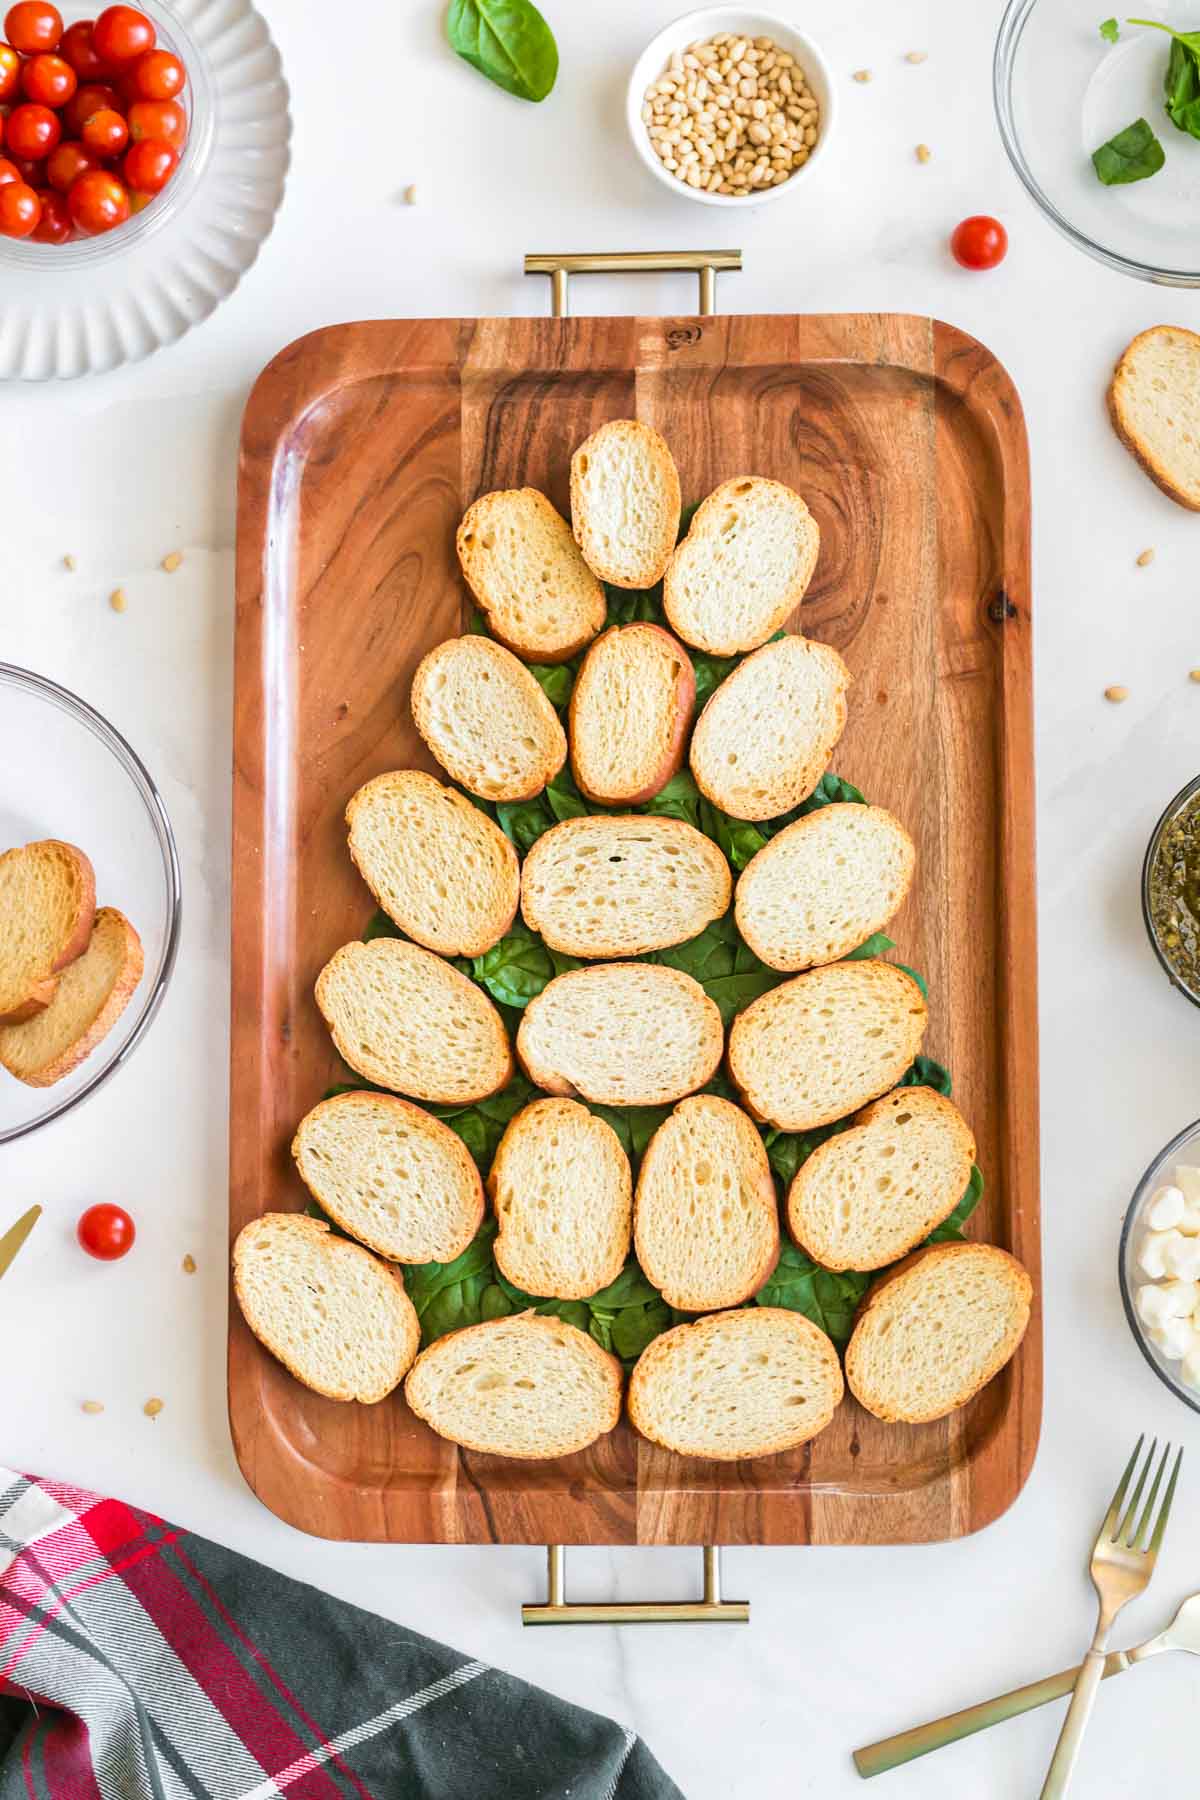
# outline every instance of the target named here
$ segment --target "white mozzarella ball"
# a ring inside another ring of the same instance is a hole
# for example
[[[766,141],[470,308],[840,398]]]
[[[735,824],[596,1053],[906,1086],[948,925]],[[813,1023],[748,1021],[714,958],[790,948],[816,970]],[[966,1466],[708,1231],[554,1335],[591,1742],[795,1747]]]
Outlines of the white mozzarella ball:
[[[1163,1296],[1166,1309],[1163,1317],[1188,1317],[1193,1311],[1200,1296],[1200,1288],[1195,1281],[1175,1279],[1161,1284],[1159,1291]]]
[[[1186,1209],[1184,1192],[1177,1186],[1168,1184],[1157,1189],[1150,1199],[1146,1211],[1146,1222],[1153,1230],[1167,1230],[1175,1227],[1183,1216]]]
[[[1200,1278],[1200,1239],[1185,1237],[1177,1232],[1162,1235],[1173,1240],[1163,1246],[1163,1257],[1167,1273],[1171,1276],[1194,1282]]]
[[[1182,1359],[1200,1342],[1200,1338],[1191,1319],[1178,1317],[1167,1320],[1156,1340],[1165,1359],[1174,1361]]]
[[[1166,1258],[1168,1249],[1176,1243],[1181,1244],[1187,1241],[1177,1230],[1160,1232],[1150,1231],[1144,1235],[1138,1257],[1138,1266],[1142,1272],[1153,1280],[1161,1280],[1169,1273]],[[1179,1273],[1173,1269],[1171,1273]]]
[[[1200,1167],[1186,1165],[1176,1166],[1172,1176],[1173,1184],[1183,1192],[1187,1206],[1200,1208]]]
[[[1164,1289],[1153,1283],[1147,1283],[1139,1288],[1136,1295],[1136,1309],[1143,1324],[1151,1330],[1162,1328],[1168,1317],[1174,1316],[1169,1308]]]

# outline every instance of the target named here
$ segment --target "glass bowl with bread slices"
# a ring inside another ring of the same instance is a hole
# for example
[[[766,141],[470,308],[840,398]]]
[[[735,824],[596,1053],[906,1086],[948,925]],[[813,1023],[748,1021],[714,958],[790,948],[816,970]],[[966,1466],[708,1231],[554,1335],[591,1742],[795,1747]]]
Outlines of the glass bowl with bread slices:
[[[129,1058],[159,1008],[175,962],[180,924],[179,868],[171,827],[154,782],[136,753],[117,730],[76,694],[31,671],[0,662],[0,1144],[19,1139],[62,1116],[98,1090]]]

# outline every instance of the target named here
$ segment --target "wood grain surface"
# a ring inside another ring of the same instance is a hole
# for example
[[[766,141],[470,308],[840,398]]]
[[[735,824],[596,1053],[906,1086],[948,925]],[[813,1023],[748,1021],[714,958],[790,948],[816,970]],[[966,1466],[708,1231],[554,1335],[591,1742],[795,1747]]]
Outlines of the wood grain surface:
[[[906,822],[918,845],[917,881],[891,935],[930,982],[928,1052],[947,1064],[977,1139],[988,1190],[969,1232],[1013,1250],[1039,1284],[1038,1105],[1028,467],[1021,407],[1006,373],[981,345],[952,328],[917,316],[846,316],[380,322],[335,327],[293,343],[261,375],[245,410],[239,478],[234,813],[230,1228],[306,1201],[288,1151],[296,1123],[341,1071],[311,995],[315,976],[335,947],[360,934],[374,907],[346,852],[343,806],[360,782],[396,766],[433,767],[408,717],[408,685],[420,656],[460,628],[469,606],[453,552],[454,529],[465,506],[483,490],[532,483],[566,511],[570,451],[607,418],[640,416],[670,441],[688,501],[738,473],[768,474],[798,488],[819,518],[823,547],[797,627],[838,647],[851,667],[850,721],[834,766]],[[942,1540],[985,1526],[1015,1498],[1032,1464],[1042,1410],[1040,1313],[1011,1366],[959,1415],[925,1427],[884,1426],[847,1401],[828,1431],[801,1451],[734,1465],[684,1459],[638,1440],[625,1425],[588,1452],[556,1462],[528,1465],[458,1450],[412,1418],[398,1395],[374,1407],[335,1404],[304,1389],[261,1349],[230,1305],[229,1404],[235,1448],[247,1480],[267,1506],[304,1531],[350,1540],[595,1543],[892,1543]]]

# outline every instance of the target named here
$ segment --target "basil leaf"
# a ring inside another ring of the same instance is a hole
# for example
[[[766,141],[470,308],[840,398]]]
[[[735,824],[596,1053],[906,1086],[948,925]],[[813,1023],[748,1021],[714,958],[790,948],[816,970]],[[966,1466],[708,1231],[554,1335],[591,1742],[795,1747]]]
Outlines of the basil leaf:
[[[1184,42],[1173,37],[1164,81],[1165,111],[1178,128],[1187,130],[1186,117],[1200,90],[1200,70],[1196,57]]]
[[[755,1298],[757,1305],[782,1307],[802,1313],[820,1327],[838,1345],[844,1344],[851,1336],[856,1308],[871,1281],[871,1275],[854,1271],[836,1272],[823,1269],[790,1243],[785,1243],[774,1271]]]
[[[1116,17],[1111,17],[1100,24],[1099,31],[1102,38],[1109,43],[1117,43],[1119,36],[1119,26]]]
[[[918,1056],[896,1085],[900,1087],[911,1086],[928,1086],[949,1098],[952,1092],[951,1078],[947,1068],[927,1056]]]
[[[554,664],[528,664],[528,668],[556,710],[563,712],[568,706],[576,675],[576,664],[572,662]]]
[[[578,959],[553,951],[518,917],[503,938],[489,950],[473,959],[471,970],[474,978],[497,1003],[521,1010],[557,975],[580,966]]]
[[[957,1207],[924,1241],[929,1244],[963,1240],[962,1226],[976,1209],[984,1193],[984,1177],[977,1165],[973,1165],[968,1186]]]
[[[1092,160],[1099,180],[1105,185],[1122,185],[1148,178],[1162,168],[1165,162],[1165,152],[1147,121],[1142,117],[1119,133],[1093,153]]]
[[[553,88],[558,70],[558,50],[551,30],[531,0],[450,0],[446,23],[447,36],[454,51],[487,78],[516,97],[535,102],[543,100]]]
[[[859,960],[872,959],[895,947],[894,941],[882,932],[876,932],[855,949],[847,953],[843,960]]]

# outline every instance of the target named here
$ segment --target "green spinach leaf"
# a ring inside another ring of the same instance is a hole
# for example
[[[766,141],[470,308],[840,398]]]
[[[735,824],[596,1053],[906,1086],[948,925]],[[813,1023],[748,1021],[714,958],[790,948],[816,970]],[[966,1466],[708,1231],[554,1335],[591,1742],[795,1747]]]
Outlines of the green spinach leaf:
[[[692,976],[719,1007],[723,1022],[728,1026],[736,1014],[752,1001],[784,980],[785,976],[761,963],[737,932],[732,909],[691,941],[650,954],[646,959],[679,969]]]
[[[923,998],[928,999],[928,985],[926,979],[917,971],[909,966],[902,963],[896,963],[895,966],[899,968],[915,982],[921,993]]]
[[[662,605],[662,588],[660,583],[648,590],[628,589],[605,583],[606,613],[604,629],[641,622],[647,622],[666,625]]]
[[[654,796],[640,807],[639,811],[654,816],[665,816],[683,820],[697,829],[701,829],[700,819],[702,799],[693,777],[688,769],[683,768]]]
[[[872,959],[880,956],[889,949],[895,948],[894,941],[883,932],[876,932],[855,949],[847,953],[843,960],[859,960]]]
[[[599,1103],[585,1102],[589,1111],[606,1122],[616,1134],[636,1173],[651,1137],[673,1110],[670,1104],[627,1107],[613,1107]]]
[[[561,713],[567,710],[577,671],[577,661],[554,664],[532,664],[526,665],[556,710]]]
[[[846,1344],[851,1334],[855,1311],[871,1280],[871,1275],[854,1271],[834,1272],[821,1268],[790,1242],[785,1242],[774,1272],[754,1299],[758,1305],[782,1307],[802,1313],[820,1327],[838,1345]]]
[[[973,1165],[968,1186],[957,1207],[930,1235],[925,1241],[930,1244],[951,1241],[962,1241],[964,1235],[961,1228],[978,1206],[984,1191],[984,1177],[977,1165]]]
[[[518,916],[506,935],[488,951],[473,959],[471,971],[475,980],[500,1004],[521,1010],[557,975],[580,966],[579,960],[550,949]]]
[[[1116,18],[1112,17],[1100,23],[1099,30],[1101,37],[1110,44],[1118,42],[1119,34],[1119,26]]]
[[[1091,157],[1099,180],[1106,185],[1124,185],[1147,178],[1160,170],[1165,162],[1165,151],[1147,121],[1140,118],[1097,149]]]
[[[900,1087],[911,1086],[929,1086],[948,1098],[952,1095],[952,1084],[949,1072],[945,1067],[930,1057],[918,1056],[896,1085]]]
[[[535,102],[543,100],[553,88],[558,70],[558,50],[551,30],[531,0],[450,0],[446,23],[447,34],[452,49],[490,80],[518,98]]]
[[[539,1096],[538,1090],[522,1075],[516,1075],[510,1083],[496,1095],[467,1107],[430,1105],[427,1110],[445,1122],[463,1141],[482,1173],[487,1174],[506,1126],[520,1109]]]
[[[856,786],[838,775],[831,772],[824,775],[811,795],[794,810],[794,814],[785,815],[780,820],[772,821],[773,829],[777,831],[786,823],[790,823],[794,817],[801,817],[830,804],[866,804],[864,795]]]
[[[742,659],[738,654],[722,658],[690,651],[695,680],[695,707],[698,714],[712,694],[735,668]]]
[[[488,1219],[465,1251],[451,1261],[404,1266],[402,1278],[419,1320],[423,1347],[451,1331],[518,1311],[497,1280],[492,1251],[497,1228],[494,1220]]]
[[[362,933],[362,941],[365,943],[379,937],[403,938],[403,934],[393,920],[381,909],[377,909],[371,916]]]

